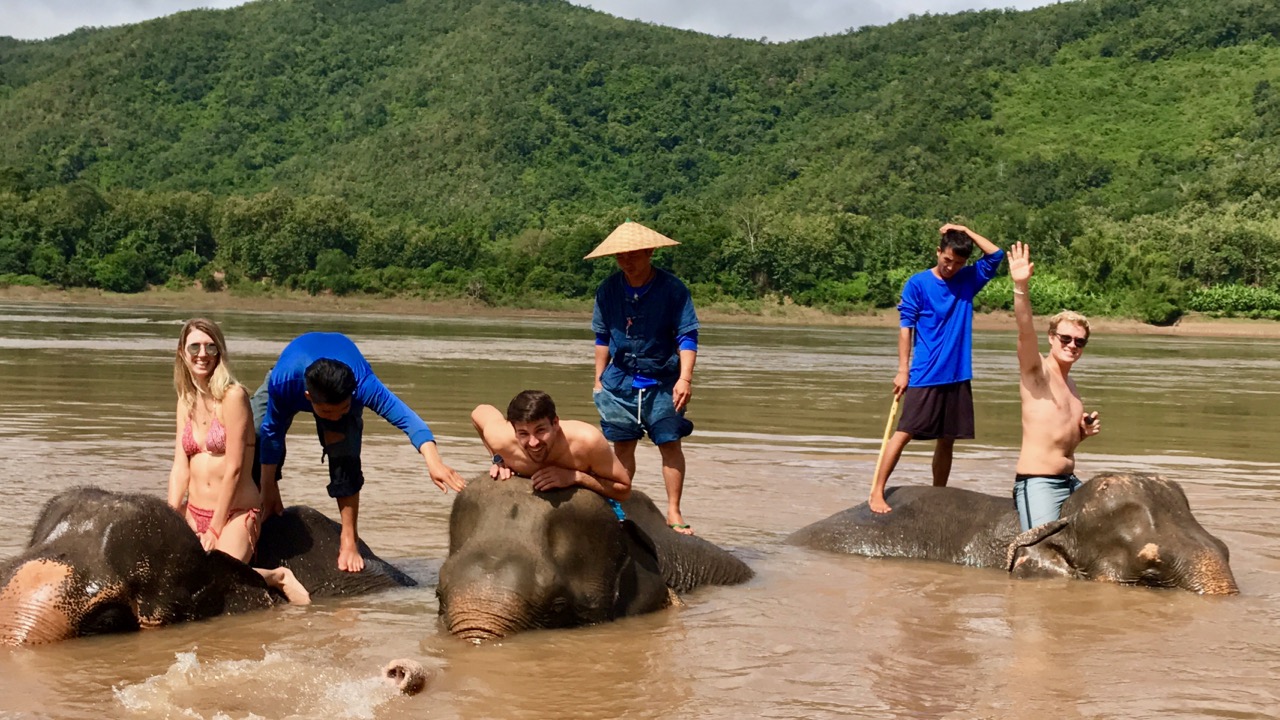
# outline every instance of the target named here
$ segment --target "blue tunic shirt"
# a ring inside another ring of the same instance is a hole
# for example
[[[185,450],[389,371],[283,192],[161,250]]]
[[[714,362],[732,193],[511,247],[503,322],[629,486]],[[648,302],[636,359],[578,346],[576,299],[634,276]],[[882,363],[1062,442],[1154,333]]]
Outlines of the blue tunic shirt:
[[[931,269],[911,276],[904,285],[899,310],[901,328],[915,328],[909,385],[913,387],[935,386],[972,379],[972,362],[971,355],[973,298],[994,277],[1005,254],[1002,249],[960,269],[950,280],[942,280]]]
[[[607,344],[611,359],[601,379],[602,385],[611,391],[618,392],[633,387],[638,375],[664,385],[673,384],[679,376],[679,355],[682,339],[686,349],[696,349],[696,339],[691,340],[688,336],[698,330],[699,324],[689,291],[681,281],[669,272],[654,267],[655,277],[642,288],[631,289],[621,271],[606,279],[597,290],[592,325],[598,344]]]
[[[344,363],[352,369],[356,380],[350,412],[359,415],[365,405],[406,434],[416,449],[435,438],[426,423],[380,381],[354,343],[343,334],[314,332],[301,335],[286,346],[269,375],[267,408],[259,432],[261,464],[278,465],[283,455],[286,434],[297,412],[312,412],[312,406],[305,396],[305,371],[316,360],[326,358]]]

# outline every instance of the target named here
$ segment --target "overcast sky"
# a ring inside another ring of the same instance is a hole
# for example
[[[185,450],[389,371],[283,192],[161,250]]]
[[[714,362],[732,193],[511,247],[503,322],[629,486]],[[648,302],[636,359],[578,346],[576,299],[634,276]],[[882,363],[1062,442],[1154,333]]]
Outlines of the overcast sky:
[[[724,36],[754,39],[764,37],[777,41],[832,34],[867,25],[883,24],[914,14],[955,12],[967,9],[1005,7],[1024,9],[1047,4],[1053,0],[571,0],[572,2],[626,18],[637,19]],[[83,26],[110,26],[132,23],[196,7],[224,8],[242,4],[244,0],[0,0],[0,35],[34,39],[64,34]]]

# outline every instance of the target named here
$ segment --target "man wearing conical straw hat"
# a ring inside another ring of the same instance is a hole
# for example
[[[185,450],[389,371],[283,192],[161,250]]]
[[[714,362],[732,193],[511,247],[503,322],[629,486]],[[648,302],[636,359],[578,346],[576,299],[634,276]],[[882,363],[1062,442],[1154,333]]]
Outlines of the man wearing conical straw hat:
[[[678,245],[676,241],[638,223],[626,221],[583,259],[614,255],[620,271],[607,278],[597,290],[592,325],[595,336],[595,378],[593,398],[601,419],[601,428],[625,468],[634,476],[636,443],[647,433],[660,451],[667,498],[667,522],[677,533],[694,534],[679,510],[686,466],[680,440],[691,433],[694,425],[683,416],[690,399],[699,325],[688,288],[674,275],[651,265],[655,248]]]

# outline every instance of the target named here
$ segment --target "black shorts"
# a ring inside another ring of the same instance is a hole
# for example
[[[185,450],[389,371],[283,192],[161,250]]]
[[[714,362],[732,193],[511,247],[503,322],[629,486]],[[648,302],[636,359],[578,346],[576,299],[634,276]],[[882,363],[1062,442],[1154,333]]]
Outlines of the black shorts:
[[[975,435],[975,429],[972,395],[970,380],[942,385],[919,387],[908,387],[903,396],[903,410],[896,430],[911,434],[913,439],[972,439]]]

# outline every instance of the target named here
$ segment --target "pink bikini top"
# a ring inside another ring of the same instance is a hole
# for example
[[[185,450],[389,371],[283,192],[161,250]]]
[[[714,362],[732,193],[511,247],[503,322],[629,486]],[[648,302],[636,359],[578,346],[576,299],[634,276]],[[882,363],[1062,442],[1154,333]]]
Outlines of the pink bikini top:
[[[203,451],[212,454],[225,454],[227,444],[225,428],[215,415],[206,436],[205,448],[201,449],[194,438],[191,417],[187,422],[184,429],[182,439],[182,446],[188,458]]]

